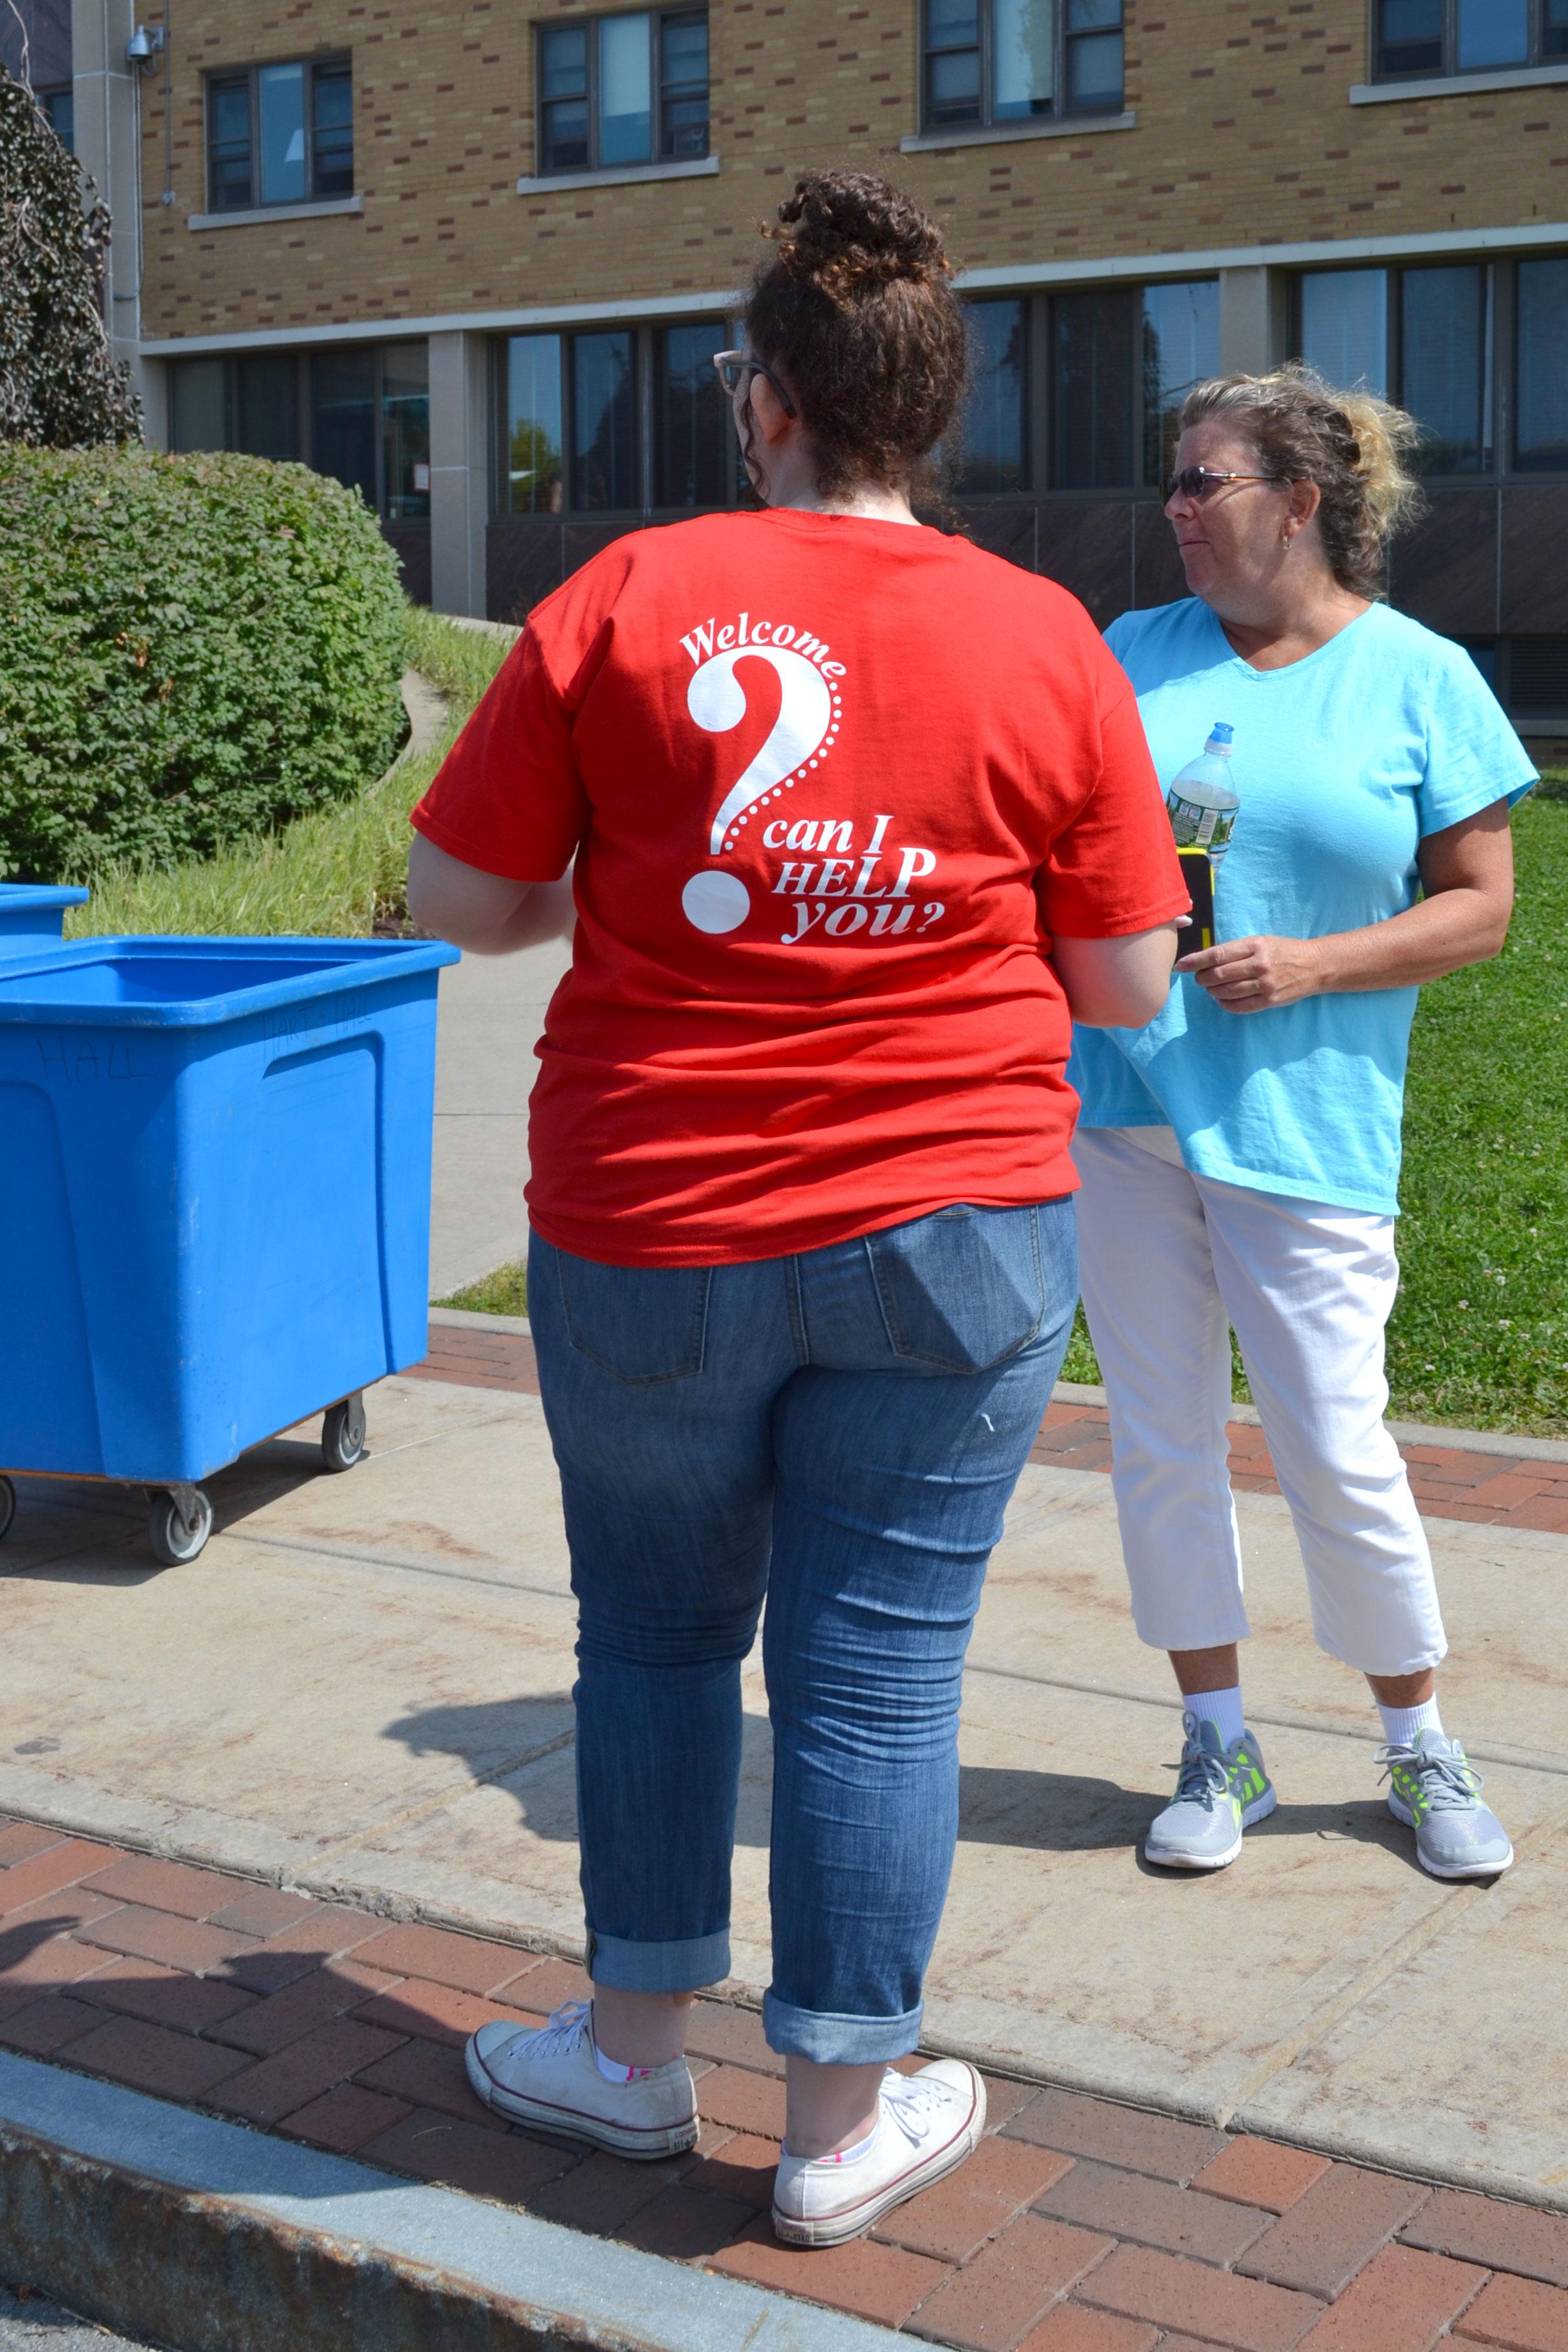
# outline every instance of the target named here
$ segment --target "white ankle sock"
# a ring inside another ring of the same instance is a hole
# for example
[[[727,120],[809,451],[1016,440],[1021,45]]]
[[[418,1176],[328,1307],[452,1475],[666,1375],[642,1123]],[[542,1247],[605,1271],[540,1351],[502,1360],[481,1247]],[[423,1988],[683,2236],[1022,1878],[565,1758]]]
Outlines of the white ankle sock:
[[[1239,1685],[1228,1688],[1183,1696],[1183,1707],[1198,1718],[1214,1723],[1222,1748],[1228,1748],[1243,1733],[1245,1727],[1241,1688]]]
[[[643,2079],[653,2070],[646,2067],[626,2064],[608,2057],[599,2046],[596,2039],[593,2044],[597,2068],[601,2077],[612,2084],[624,2084]]]
[[[1409,1707],[1390,1706],[1376,1701],[1385,1739],[1390,1745],[1413,1746],[1419,1731],[1427,1730],[1441,1736],[1442,1727],[1437,1701],[1435,1696],[1421,1705]]]
[[[596,2047],[595,2053],[598,2071],[602,2078],[613,2084],[624,2084],[643,2079],[653,2070],[646,2067],[626,2065],[609,2058]]]
[[[873,2126],[873,2130],[861,2140],[853,2145],[818,2160],[821,2162],[842,2164],[859,2159],[870,2151],[876,2138],[878,2126]],[[793,2153],[785,2143],[781,2147],[781,2154],[790,2157]]]

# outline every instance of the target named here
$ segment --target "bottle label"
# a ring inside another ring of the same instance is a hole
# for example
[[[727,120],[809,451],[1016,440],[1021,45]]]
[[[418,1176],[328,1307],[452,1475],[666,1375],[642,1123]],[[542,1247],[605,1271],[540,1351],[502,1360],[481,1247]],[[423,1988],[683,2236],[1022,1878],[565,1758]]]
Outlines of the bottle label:
[[[1199,847],[1214,852],[1222,852],[1228,845],[1237,812],[1197,803],[1185,799],[1175,785],[1168,791],[1166,803],[1177,848]]]

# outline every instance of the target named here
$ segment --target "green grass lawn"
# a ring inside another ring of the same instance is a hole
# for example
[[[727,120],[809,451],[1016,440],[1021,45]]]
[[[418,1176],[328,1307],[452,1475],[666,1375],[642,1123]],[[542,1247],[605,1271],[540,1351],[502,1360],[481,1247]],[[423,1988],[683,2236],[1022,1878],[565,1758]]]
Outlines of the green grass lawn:
[[[499,1267],[478,1281],[433,1303],[443,1307],[507,1316],[527,1316],[527,1262],[518,1262]]]
[[[1388,1337],[1388,1374],[1396,1418],[1553,1435],[1568,1433],[1568,775],[1557,774],[1514,814],[1518,897],[1509,943],[1500,958],[1424,987],[1413,1036],[1406,1103],[1399,1246],[1403,1279]],[[1063,1374],[1069,1380],[1097,1382],[1098,1370],[1081,1313]],[[1238,1360],[1235,1395],[1249,1395]]]
[[[359,937],[403,917],[409,812],[434,775],[445,744],[436,751],[403,761],[353,798],[332,804],[258,840],[239,844],[216,858],[162,869],[108,869],[94,877],[90,901],[67,917],[68,937],[155,933],[204,935],[287,934]],[[410,608],[414,666],[451,698],[454,733],[508,651],[507,640],[459,627],[420,608]]]
[[[1501,957],[1424,988],[1414,1036],[1407,1103],[1400,1246],[1405,1276],[1390,1329],[1389,1374],[1396,1412],[1413,1419],[1554,1434],[1568,1433],[1568,797],[1527,801],[1514,816],[1519,898],[1509,942]]]

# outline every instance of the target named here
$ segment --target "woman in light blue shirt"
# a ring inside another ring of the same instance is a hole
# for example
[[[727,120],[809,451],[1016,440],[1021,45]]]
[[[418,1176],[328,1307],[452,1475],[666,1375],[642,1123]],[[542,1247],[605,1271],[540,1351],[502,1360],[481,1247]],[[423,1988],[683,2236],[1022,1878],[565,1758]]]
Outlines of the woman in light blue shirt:
[[[1180,961],[1166,1010],[1143,1031],[1079,1031],[1071,1075],[1083,1101],[1077,1150],[1083,1297],[1111,1405],[1115,1492],[1138,1634],[1172,1654],[1187,1731],[1176,1795],[1148,1832],[1148,1860],[1189,1871],[1225,1867],[1277,1800],[1243,1714],[1237,1643],[1247,1633],[1238,1531],[1227,1470],[1232,1326],[1302,1552],[1319,1645],[1366,1675],[1383,1720],[1391,1811],[1414,1832],[1422,1866],[1446,1879],[1494,1875],[1513,1855],[1460,1746],[1443,1733],[1434,1671],[1446,1648],[1429,1554],[1397,1448],[1385,1427],[1384,1330],[1398,1284],[1394,1238],[1406,1058],[1418,984],[1499,952],[1512,904],[1509,811],[1535,773],[1469,655],[1383,603],[1385,542],[1419,500],[1402,462],[1416,429],[1398,410],[1293,370],[1208,381],[1188,396],[1166,501],[1192,595],[1166,607],[1124,614],[1106,635],[1136,690],[1158,773],[1167,785],[1219,722],[1234,730],[1235,833],[1216,875],[1215,945]]]

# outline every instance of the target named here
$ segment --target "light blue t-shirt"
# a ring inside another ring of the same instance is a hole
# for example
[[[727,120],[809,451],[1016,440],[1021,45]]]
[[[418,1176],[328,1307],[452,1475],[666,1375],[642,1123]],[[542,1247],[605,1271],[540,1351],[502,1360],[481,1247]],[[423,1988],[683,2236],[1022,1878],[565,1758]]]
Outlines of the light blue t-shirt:
[[[1416,902],[1417,842],[1502,798],[1520,799],[1537,776],[1500,708],[1465,650],[1383,604],[1375,604],[1314,653],[1281,669],[1257,670],[1235,654],[1211,610],[1191,598],[1119,617],[1105,637],[1132,680],[1162,786],[1201,751],[1216,720],[1235,728],[1230,777],[1241,804],[1216,885],[1217,937],[1315,937],[1385,921]],[[1226,1012],[1190,977],[1177,978],[1166,1008],[1144,1031],[1077,1029],[1069,1077],[1082,1097],[1084,1126],[1172,1125],[1188,1169],[1218,1181],[1339,1206],[1396,1215],[1404,1083],[1416,988],[1324,994],[1249,1015]]]

